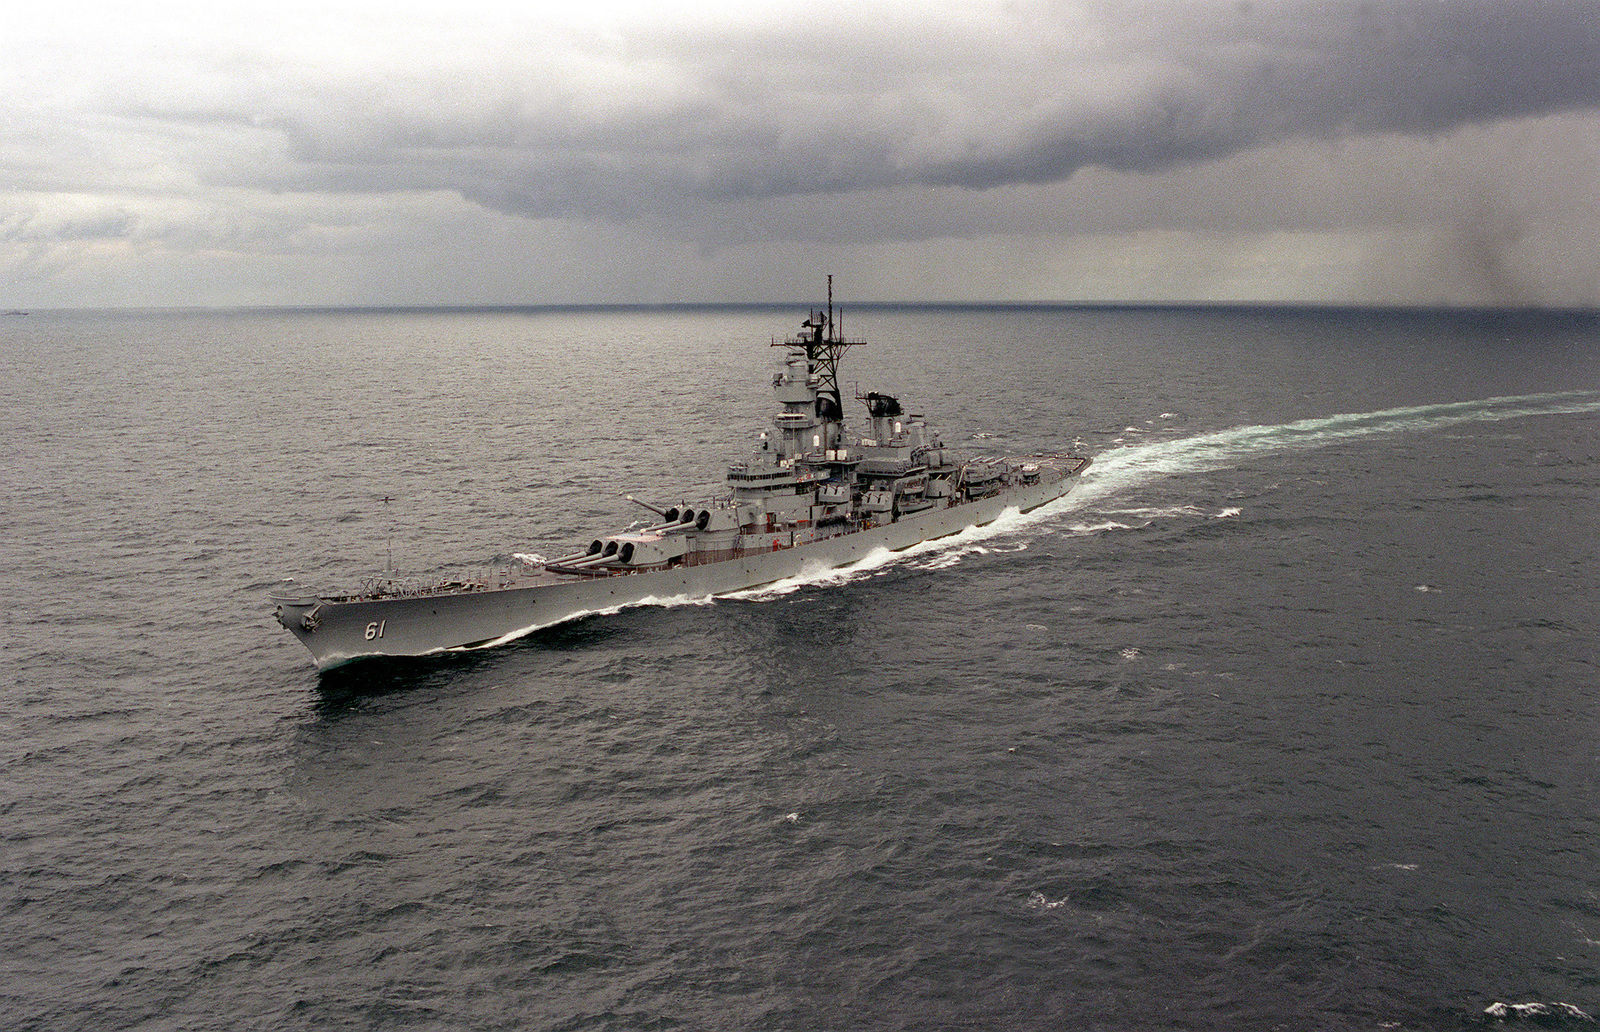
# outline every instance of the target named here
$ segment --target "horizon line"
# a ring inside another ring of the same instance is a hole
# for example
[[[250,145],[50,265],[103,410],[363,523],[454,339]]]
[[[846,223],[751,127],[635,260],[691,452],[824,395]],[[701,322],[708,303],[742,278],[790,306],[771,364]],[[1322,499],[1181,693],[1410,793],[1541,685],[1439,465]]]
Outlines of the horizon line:
[[[835,300],[835,309],[1029,309],[1139,311],[1252,311],[1413,313],[1418,314],[1600,316],[1600,305],[1475,305],[1452,303],[1391,302],[1379,303],[1325,301],[1101,301],[1027,300],[855,300],[841,303]],[[38,313],[182,313],[273,312],[295,313],[378,312],[608,311],[631,310],[792,308],[816,305],[817,300],[796,299],[760,301],[653,301],[597,302],[387,303],[305,304],[126,305],[42,306],[29,309],[15,308],[0,312],[0,318],[16,318]]]

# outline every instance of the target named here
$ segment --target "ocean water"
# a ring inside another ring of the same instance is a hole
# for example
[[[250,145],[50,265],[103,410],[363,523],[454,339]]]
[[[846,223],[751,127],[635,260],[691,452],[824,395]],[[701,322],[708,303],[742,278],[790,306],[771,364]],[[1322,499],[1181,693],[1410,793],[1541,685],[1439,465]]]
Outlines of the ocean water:
[[[892,391],[973,452],[1083,449],[1097,461],[1074,494],[1037,512],[831,575],[716,600],[591,616],[492,651],[320,675],[273,618],[265,594],[281,576],[346,586],[389,566],[419,575],[560,549],[643,515],[621,493],[670,503],[703,495],[771,412],[766,385],[803,307],[608,310],[37,313],[0,320],[5,694],[0,736],[0,1026],[10,1029],[1447,1029],[1529,1019],[1580,1027],[1600,1006],[1600,837],[1596,793],[1600,643],[1600,319],[1578,314],[852,307],[844,329],[871,342],[846,358],[845,384]]]

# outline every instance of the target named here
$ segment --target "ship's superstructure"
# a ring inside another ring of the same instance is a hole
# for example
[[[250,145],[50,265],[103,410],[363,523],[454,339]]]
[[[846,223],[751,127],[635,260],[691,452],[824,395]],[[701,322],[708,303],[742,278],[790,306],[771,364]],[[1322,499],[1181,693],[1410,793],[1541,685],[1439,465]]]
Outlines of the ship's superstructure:
[[[273,594],[278,621],[306,646],[322,670],[368,656],[405,656],[490,646],[586,613],[660,599],[717,595],[855,561],[877,547],[899,549],[991,521],[1008,506],[1028,510],[1063,495],[1089,459],[1064,455],[1038,455],[1017,459],[965,459],[946,446],[920,415],[905,412],[897,398],[872,391],[861,397],[869,424],[861,435],[847,432],[838,361],[857,342],[843,338],[833,306],[830,276],[828,308],[809,313],[796,336],[775,345],[788,349],[783,368],[772,381],[778,411],[744,458],[729,465],[725,496],[695,505],[665,508],[639,502],[658,516],[651,525],[594,539],[584,549],[541,563],[511,568],[491,579],[457,579],[424,588],[380,580],[351,595],[309,593],[292,581]]]

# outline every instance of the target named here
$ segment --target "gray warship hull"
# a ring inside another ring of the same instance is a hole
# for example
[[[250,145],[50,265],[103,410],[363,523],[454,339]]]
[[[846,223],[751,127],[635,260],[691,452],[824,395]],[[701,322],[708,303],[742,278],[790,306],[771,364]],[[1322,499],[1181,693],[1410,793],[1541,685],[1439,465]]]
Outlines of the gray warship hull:
[[[411,657],[500,646],[532,632],[583,616],[631,606],[725,595],[855,563],[879,548],[896,551],[991,523],[1008,508],[1027,512],[1065,495],[1089,460],[1074,457],[1055,470],[1060,477],[941,509],[929,509],[887,524],[811,542],[698,565],[576,580],[546,574],[481,584],[448,593],[433,592],[375,597],[319,597],[291,590],[274,594],[278,621],[308,649],[318,670],[329,670],[359,660],[377,657]],[[1032,462],[1051,462],[1056,457],[1029,457]]]
[[[919,414],[906,412],[895,396],[873,392],[857,396],[869,414],[865,433],[847,431],[837,366],[844,352],[865,342],[843,338],[835,318],[830,277],[828,308],[810,312],[797,336],[772,345],[789,349],[783,369],[772,381],[779,410],[746,457],[727,466],[726,495],[693,506],[662,508],[640,501],[660,522],[595,539],[582,551],[505,570],[490,579],[451,580],[424,587],[383,580],[347,595],[307,592],[291,580],[272,596],[278,621],[309,650],[317,667],[324,670],[370,657],[405,657],[492,647],[579,616],[657,601],[710,598],[851,564],[878,549],[900,550],[991,522],[1008,508],[1029,511],[1066,493],[1089,459],[1065,455],[1037,455],[1020,458],[966,458],[949,448]]]

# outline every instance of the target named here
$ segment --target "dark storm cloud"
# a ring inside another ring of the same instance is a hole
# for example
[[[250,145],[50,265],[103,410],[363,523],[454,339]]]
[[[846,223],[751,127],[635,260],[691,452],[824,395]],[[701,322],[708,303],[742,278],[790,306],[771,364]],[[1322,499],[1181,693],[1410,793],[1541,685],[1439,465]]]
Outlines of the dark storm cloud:
[[[1154,3],[909,9],[809,21],[801,16],[756,24],[641,28],[552,39],[493,41],[482,65],[422,61],[413,69],[383,63],[323,81],[258,82],[259,97],[248,110],[219,101],[146,103],[140,115],[238,124],[283,135],[282,161],[240,164],[221,153],[199,170],[210,183],[331,191],[449,189],[496,209],[532,216],[635,218],[746,199],[933,186],[978,189],[1059,181],[1088,165],[1129,172],[1160,172],[1287,140],[1382,134],[1444,134],[1468,124],[1600,105],[1600,8],[1594,3],[1464,3],[1278,3],[1243,1],[1233,4]]]
[[[57,240],[65,261],[151,261],[194,254],[362,255],[390,248],[448,265],[464,232],[515,256],[595,252],[618,269],[619,297],[656,281],[664,260],[697,263],[705,295],[754,278],[752,268],[854,250],[864,267],[949,252],[1035,276],[1037,296],[1067,295],[1104,246],[1088,237],[1152,233],[1128,253],[1162,296],[1167,246],[1177,267],[1205,259],[1208,248],[1159,233],[1257,237],[1232,249],[1239,277],[1318,278],[1332,239],[1352,240],[1348,266],[1364,268],[1361,248],[1398,233],[1413,254],[1443,254],[1455,295],[1513,294],[1531,264],[1540,296],[1593,297],[1595,286],[1570,270],[1591,268],[1595,110],[1600,109],[1600,2],[1161,0],[1126,2],[851,0],[662,7],[642,0],[599,0],[547,9],[487,0],[320,3],[287,18],[282,11],[181,0],[145,13],[102,1],[84,18],[33,9],[0,43],[0,192],[10,191],[11,213],[0,211],[0,241],[28,259]],[[1001,297],[1017,277],[996,271],[985,289]],[[972,271],[963,265],[949,280],[964,291]]]
[[[1330,138],[1387,133],[1438,135],[1468,124],[1600,105],[1600,5],[1589,3],[1254,3],[1245,1],[1221,10],[1189,4],[1096,7],[1125,60],[1140,63],[1146,77],[1125,76],[1126,89],[1095,110],[1072,102],[1086,65],[1053,71],[1042,62],[1039,87],[1020,97],[1032,116],[1021,138],[979,140],[976,153],[907,170],[917,182],[978,188],[1060,180],[1087,164],[1134,172],[1155,172],[1293,138]]]
[[[905,23],[821,32],[747,30],[726,36],[643,34],[608,58],[628,71],[607,105],[585,105],[575,92],[608,89],[604,80],[532,85],[529,102],[483,113],[472,123],[417,119],[405,105],[367,141],[384,160],[354,154],[340,174],[413,177],[419,185],[452,187],[487,205],[532,215],[603,214],[626,217],[683,203],[929,185],[979,189],[1062,180],[1088,164],[1129,172],[1156,172],[1286,140],[1392,133],[1434,135],[1475,123],[1600,105],[1600,12],[1594,3],[1243,3],[1218,8],[1184,3],[1031,9],[975,24]],[[339,127],[307,124],[292,133],[310,170],[320,149],[340,150]]]

